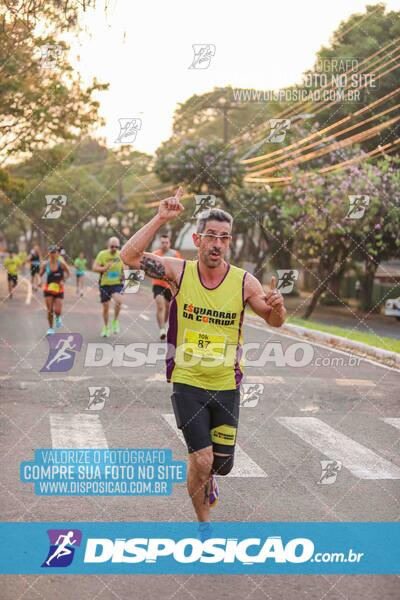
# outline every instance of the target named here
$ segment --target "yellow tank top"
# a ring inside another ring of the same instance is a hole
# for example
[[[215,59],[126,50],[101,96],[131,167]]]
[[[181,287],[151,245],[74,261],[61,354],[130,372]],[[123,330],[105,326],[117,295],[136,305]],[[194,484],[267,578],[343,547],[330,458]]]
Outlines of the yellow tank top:
[[[225,277],[216,288],[208,289],[201,281],[197,260],[193,261],[185,261],[179,289],[170,305],[168,338],[169,348],[167,359],[167,381],[183,383],[208,390],[230,390],[238,387],[243,375],[241,360],[242,338],[242,327],[244,312],[244,282],[246,271],[230,264]]]

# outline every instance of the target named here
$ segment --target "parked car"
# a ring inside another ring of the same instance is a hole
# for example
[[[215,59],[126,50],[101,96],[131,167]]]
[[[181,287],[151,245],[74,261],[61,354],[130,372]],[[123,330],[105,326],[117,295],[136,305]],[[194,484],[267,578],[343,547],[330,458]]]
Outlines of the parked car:
[[[385,302],[385,315],[388,316],[393,316],[398,320],[400,321],[400,297],[395,299],[390,299]]]

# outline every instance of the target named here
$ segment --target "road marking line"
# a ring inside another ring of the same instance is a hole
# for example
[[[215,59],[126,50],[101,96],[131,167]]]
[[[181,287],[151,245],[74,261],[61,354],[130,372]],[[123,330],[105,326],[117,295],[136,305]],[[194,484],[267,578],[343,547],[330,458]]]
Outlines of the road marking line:
[[[398,429],[400,429],[400,418],[382,418],[382,421],[389,424]]]
[[[23,278],[23,281],[27,283],[27,288],[28,286],[25,302],[26,305],[30,305],[31,304],[32,296],[32,286],[31,282],[27,279]]]
[[[340,379],[335,379],[335,383],[340,386],[356,386],[371,387],[375,387],[376,385],[374,381],[363,379],[350,379],[342,378]]]
[[[279,376],[246,376],[244,382],[245,383],[257,383],[276,384],[280,384],[284,383],[284,378],[283,378]]]
[[[148,316],[142,313],[141,315],[140,313],[140,318],[144,319],[144,320],[148,321],[151,319]]]
[[[90,379],[93,379],[93,376],[67,376],[63,377],[42,378],[41,377],[41,381],[46,381],[44,382],[51,381],[58,381],[73,382],[77,382]]]
[[[238,444],[236,444],[235,451],[235,459],[233,468],[228,477],[257,477],[259,478],[268,476],[262,468],[257,465]],[[172,414],[161,414],[171,428],[186,447],[186,444],[182,433],[176,426],[175,416]]]
[[[70,414],[50,415],[50,419],[52,446],[54,448],[108,448],[108,444],[105,435],[99,416],[80,413],[81,414]]]
[[[329,458],[333,460],[339,460],[357,477],[363,479],[400,479],[400,467],[386,460],[373,452],[366,447],[334,429],[319,419],[312,417],[277,417],[277,421]]]

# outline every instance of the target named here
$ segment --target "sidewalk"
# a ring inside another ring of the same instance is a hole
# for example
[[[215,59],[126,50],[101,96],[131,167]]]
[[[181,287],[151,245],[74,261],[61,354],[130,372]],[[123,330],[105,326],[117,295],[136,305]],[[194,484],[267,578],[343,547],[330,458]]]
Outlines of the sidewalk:
[[[312,314],[310,320],[317,321],[329,325],[341,327],[352,330],[368,333],[374,333],[380,336],[400,339],[400,322],[393,317],[387,317],[383,314],[369,314],[368,316],[357,308],[354,300],[351,300],[351,305],[347,306],[324,306],[318,305]],[[300,297],[285,297],[285,305],[288,311],[288,315],[293,317],[302,318],[308,303],[308,297],[304,295]]]

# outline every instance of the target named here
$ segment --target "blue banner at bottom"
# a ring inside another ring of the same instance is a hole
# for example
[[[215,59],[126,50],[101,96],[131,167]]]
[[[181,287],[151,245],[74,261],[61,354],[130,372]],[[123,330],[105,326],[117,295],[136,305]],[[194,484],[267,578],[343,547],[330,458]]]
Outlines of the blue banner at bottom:
[[[400,574],[400,522],[339,522],[216,522],[211,524],[158,522],[2,522],[0,526],[0,574],[265,574]]]

